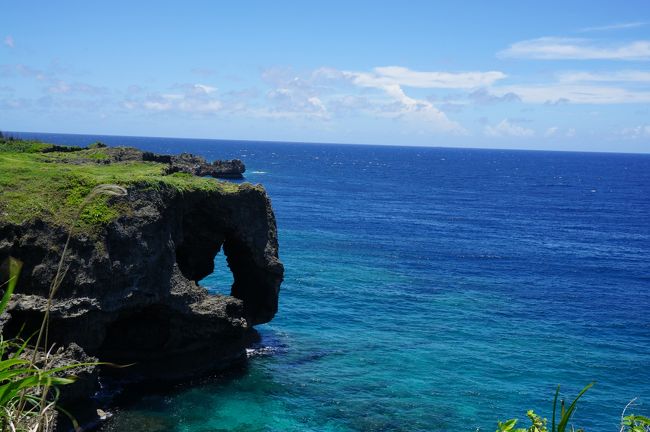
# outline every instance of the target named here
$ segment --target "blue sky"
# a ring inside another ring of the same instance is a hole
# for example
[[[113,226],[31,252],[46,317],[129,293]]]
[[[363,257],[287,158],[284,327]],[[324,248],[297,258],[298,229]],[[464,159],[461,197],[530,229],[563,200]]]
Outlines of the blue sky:
[[[114,1],[12,2],[0,0],[0,129],[20,131],[377,144],[650,152],[650,1],[502,1],[436,1],[218,2],[214,1],[152,2]]]

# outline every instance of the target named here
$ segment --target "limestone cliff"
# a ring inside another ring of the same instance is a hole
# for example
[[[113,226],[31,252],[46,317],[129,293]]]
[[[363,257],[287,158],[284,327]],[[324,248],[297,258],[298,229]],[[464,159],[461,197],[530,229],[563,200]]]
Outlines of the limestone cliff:
[[[251,326],[270,321],[277,311],[279,290],[284,268],[279,260],[276,224],[270,201],[262,187],[246,184],[217,187],[211,183],[201,183],[201,188],[162,169],[155,174],[171,178],[130,177],[127,164],[113,180],[127,188],[128,196],[108,199],[105,204],[112,209],[118,209],[115,215],[92,229],[79,229],[72,238],[65,264],[67,271],[51,310],[50,341],[63,345],[75,343],[87,354],[106,361],[122,364],[136,363],[127,372],[148,379],[179,379],[200,375],[229,366],[245,358],[246,337]],[[10,318],[4,325],[4,334],[16,334],[24,324],[27,332],[38,327],[45,307],[50,282],[54,276],[68,231],[65,223],[45,212],[20,219],[12,218],[11,210],[19,204],[0,200],[0,247],[0,261],[11,255],[25,262],[20,282],[10,306]],[[230,295],[211,295],[197,283],[213,271],[214,258],[218,252],[225,253],[234,281]],[[108,165],[122,163],[95,157],[84,161],[82,151],[70,159],[54,161],[53,170],[64,164],[102,163]],[[149,170],[155,168],[156,162],[145,162],[142,166]],[[199,179],[203,182],[218,182],[210,179]],[[39,158],[38,163],[53,163]],[[143,167],[134,165],[134,171]]]

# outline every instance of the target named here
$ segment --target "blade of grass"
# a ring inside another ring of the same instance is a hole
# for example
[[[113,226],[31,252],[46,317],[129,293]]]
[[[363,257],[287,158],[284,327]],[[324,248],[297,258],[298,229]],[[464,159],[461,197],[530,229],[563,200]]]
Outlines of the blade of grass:
[[[582,390],[574,400],[569,407],[563,414],[560,422],[558,426],[558,432],[564,432],[576,408],[578,400],[596,383],[592,382],[583,388]]]

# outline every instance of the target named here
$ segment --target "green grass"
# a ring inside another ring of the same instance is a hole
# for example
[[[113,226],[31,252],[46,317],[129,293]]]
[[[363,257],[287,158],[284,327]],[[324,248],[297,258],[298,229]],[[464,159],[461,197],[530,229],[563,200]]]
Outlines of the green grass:
[[[37,141],[27,140],[18,140],[0,139],[0,152],[30,153],[40,152],[47,149],[54,147],[52,144],[48,144]]]
[[[153,162],[126,162],[102,163],[109,158],[104,148],[95,148],[70,152],[41,152],[52,145],[34,141],[6,140],[0,139],[0,220],[20,224],[35,219],[41,219],[64,227],[71,221],[84,198],[98,184],[117,184],[128,189],[133,187],[158,189],[168,187],[180,192],[201,191],[214,191],[226,194],[239,192],[240,185],[180,173],[165,175],[165,165]],[[91,233],[128,210],[126,201],[105,196],[98,196],[85,207],[80,216],[79,229]]]

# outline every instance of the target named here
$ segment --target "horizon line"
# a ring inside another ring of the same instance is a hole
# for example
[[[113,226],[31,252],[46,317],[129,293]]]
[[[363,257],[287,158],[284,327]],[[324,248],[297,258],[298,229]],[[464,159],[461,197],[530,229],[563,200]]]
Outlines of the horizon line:
[[[616,151],[592,150],[574,150],[527,148],[480,147],[456,146],[428,145],[388,144],[366,143],[311,141],[293,141],[271,140],[240,139],[224,138],[205,138],[170,136],[125,135],[116,134],[90,133],[46,132],[22,131],[4,131],[0,130],[4,134],[10,134],[14,133],[19,134],[56,135],[91,136],[100,136],[120,138],[138,138],[194,140],[211,141],[223,141],[257,143],[270,143],[304,145],[334,145],[353,146],[376,147],[420,148],[458,149],[479,150],[520,151],[543,152],[576,153],[630,154],[633,155],[650,155],[650,149],[646,152]]]

